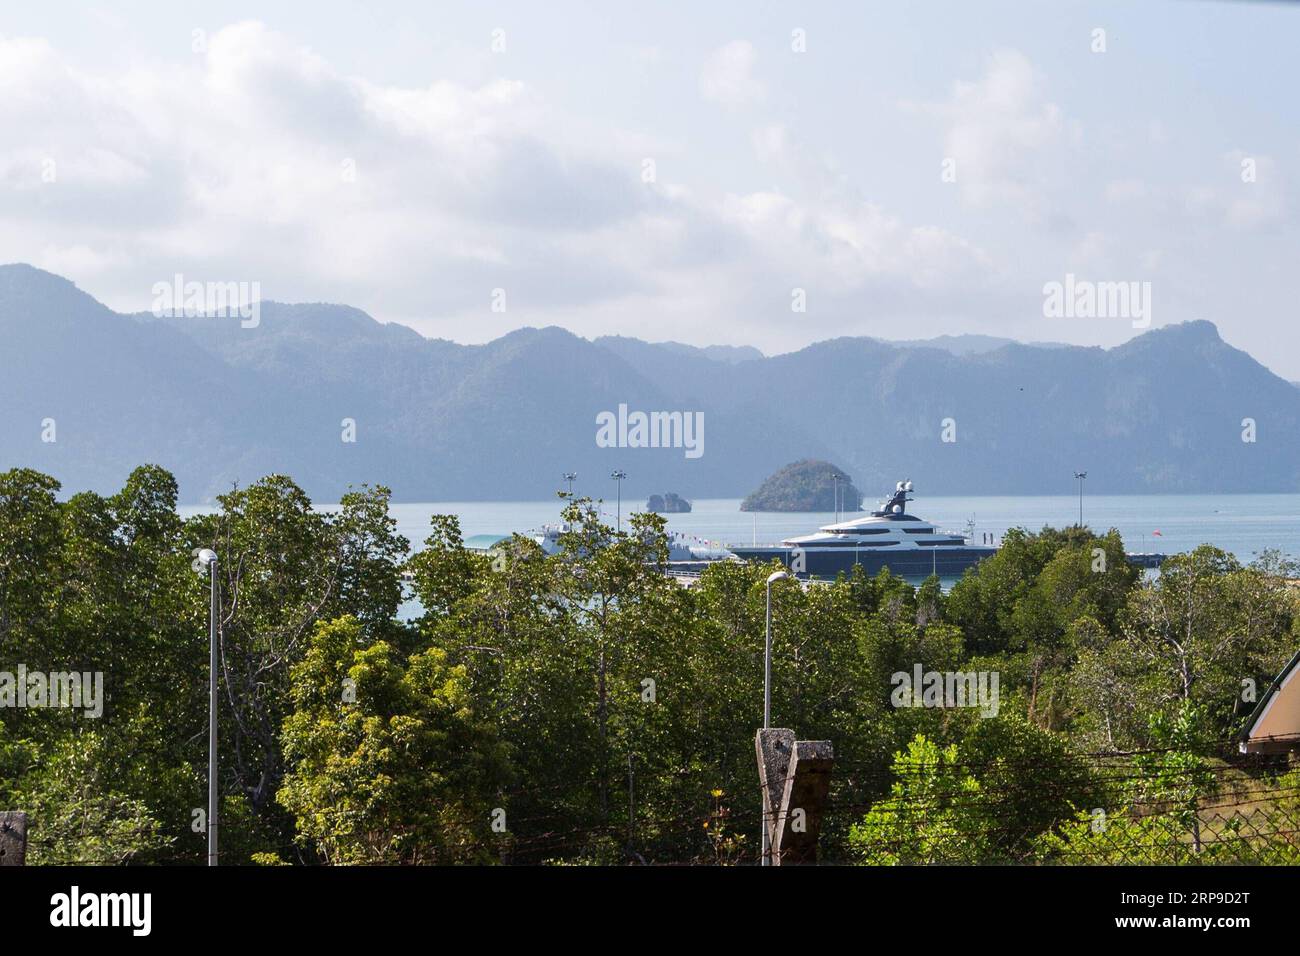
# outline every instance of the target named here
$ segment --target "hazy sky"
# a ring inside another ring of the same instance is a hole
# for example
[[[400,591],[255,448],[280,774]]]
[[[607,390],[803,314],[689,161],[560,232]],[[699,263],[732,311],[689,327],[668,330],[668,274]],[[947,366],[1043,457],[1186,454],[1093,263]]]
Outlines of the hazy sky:
[[[756,345],[772,353],[840,334],[908,338],[963,332],[1108,345],[1136,334],[1127,318],[1044,318],[1044,284],[1065,279],[1151,282],[1151,326],[1202,318],[1285,377],[1300,380],[1297,197],[1300,192],[1300,6],[1233,2],[669,3],[224,3],[168,2],[9,4],[0,23],[0,261],[27,261],[67,276],[117,309],[148,309],[158,280],[258,281],[266,299],[343,302],[455,341],[480,342],[522,325],[558,324],[579,333]],[[791,311],[793,289],[805,289],[807,312]],[[493,289],[505,289],[505,312],[493,312]]]

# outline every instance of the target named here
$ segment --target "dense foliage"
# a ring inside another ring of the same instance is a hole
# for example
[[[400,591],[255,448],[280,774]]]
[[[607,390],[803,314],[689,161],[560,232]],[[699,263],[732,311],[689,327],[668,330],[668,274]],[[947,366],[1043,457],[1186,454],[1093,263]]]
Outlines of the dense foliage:
[[[221,497],[214,512],[181,519],[170,474],[142,466],[118,494],[61,497],[55,480],[26,469],[0,474],[0,670],[103,672],[103,716],[68,708],[0,708],[0,805],[31,814],[31,862],[201,862],[206,799],[207,581],[191,565],[200,546],[221,554],[221,845],[227,862],[294,863],[607,862],[743,862],[755,859],[760,811],[753,738],[761,719],[765,567],[722,563],[686,589],[658,569],[668,553],[663,518],[639,513],[616,534],[585,500],[567,500],[559,555],[517,536],[489,555],[464,549],[456,518],[435,515],[425,545],[411,557],[389,514],[386,488],[364,488],[321,510],[288,478],[276,475]],[[1212,862],[1230,859],[1204,810],[1227,793],[1276,794],[1280,812],[1298,813],[1295,771],[1234,756],[1228,740],[1300,641],[1300,610],[1275,555],[1247,567],[1210,546],[1174,558],[1151,580],[1127,564],[1120,536],[1075,529],[1009,533],[1001,550],[944,593],[933,578],[916,587],[885,572],[806,587],[787,579],[773,585],[773,723],[834,744],[837,764],[820,846],[825,858],[876,863],[971,862]],[[922,672],[997,674],[997,707],[925,706],[922,694],[899,701],[899,676]],[[1270,860],[1295,861],[1296,845],[1272,842]],[[405,597],[419,599],[415,614],[398,619]]]

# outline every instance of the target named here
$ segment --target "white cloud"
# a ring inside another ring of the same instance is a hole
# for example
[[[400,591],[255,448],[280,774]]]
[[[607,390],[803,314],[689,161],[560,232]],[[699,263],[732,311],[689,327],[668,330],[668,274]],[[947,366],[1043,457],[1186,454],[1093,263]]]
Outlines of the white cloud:
[[[1043,215],[1040,203],[1053,170],[1061,165],[1053,154],[1081,139],[1080,127],[1066,119],[1060,107],[1046,98],[1044,80],[1026,56],[1015,50],[1001,50],[990,57],[979,80],[955,82],[949,100],[927,107],[947,124],[944,145],[945,157],[955,159],[957,183],[964,198],[977,207],[1010,202],[1031,215]]]
[[[1238,148],[1230,152],[1224,157],[1227,170],[1227,180],[1231,185],[1222,190],[1226,221],[1232,226],[1243,229],[1255,229],[1279,223],[1286,215],[1287,201],[1276,161],[1269,155],[1254,156]]]
[[[1119,204],[1141,201],[1147,197],[1149,191],[1147,186],[1143,181],[1136,179],[1119,179],[1107,183],[1105,187],[1105,195],[1108,202]]]
[[[735,40],[724,45],[713,52],[705,63],[700,76],[700,90],[704,98],[730,108],[745,106],[761,101],[765,95],[765,86],[754,74],[756,55],[753,45],[745,40]]]
[[[280,281],[263,284],[286,295],[364,295],[361,283],[401,283],[388,300],[407,315],[420,303],[436,310],[487,296],[491,271],[526,258],[534,231],[589,227],[637,215],[645,200],[630,174],[612,160],[549,138],[546,111],[521,84],[499,79],[474,90],[445,82],[418,89],[388,87],[341,75],[320,57],[258,23],[240,23],[213,34],[206,54],[185,67],[86,77],[69,68],[43,41],[5,41],[0,57],[0,183],[0,205],[11,225],[0,229],[0,245],[6,258],[37,259],[29,238],[35,230],[46,248],[92,250],[120,244],[135,267],[134,288],[147,290],[153,279],[179,268],[259,270]],[[450,265],[476,271],[488,285],[456,294],[458,282],[420,291],[405,263],[425,264],[435,277]],[[92,273],[96,261],[116,270],[124,257],[81,253],[73,259]],[[52,182],[41,178],[47,157],[57,172]],[[64,265],[67,257],[49,257],[46,265]]]
[[[83,74],[44,41],[0,39],[0,261],[28,261],[68,276],[118,309],[147,308],[153,283],[179,272],[196,279],[259,281],[268,299],[344,302],[435,335],[479,341],[526,324],[558,323],[582,334],[625,333],[657,338],[746,338],[766,346],[775,337],[881,333],[880,315],[963,302],[990,270],[986,256],[959,236],[931,225],[914,225],[862,196],[779,125],[755,133],[753,147],[788,183],[753,192],[704,193],[681,181],[640,182],[640,157],[654,154],[642,133],[583,129],[523,82],[501,77],[473,87],[441,81],[413,89],[343,74],[324,58],[259,23],[246,21],[210,34],[207,54],[171,66],[154,64],[125,73]],[[753,74],[753,48],[740,41],[718,50],[701,81],[705,94],[729,105],[757,102],[763,91]],[[790,287],[799,285],[815,304],[791,333]],[[509,312],[490,312],[491,290],[507,289]],[[55,182],[41,180],[46,157],[57,162]],[[731,323],[727,335],[706,332]]]
[[[1181,190],[1181,203],[1173,208],[1185,218],[1181,228],[1200,228],[1216,233],[1225,227],[1245,233],[1259,233],[1293,223],[1294,215],[1281,169],[1273,156],[1252,154],[1237,148],[1224,154],[1208,169],[1209,180],[1204,179]]]
[[[838,295],[886,281],[902,286],[922,287],[969,282],[988,264],[981,253],[965,241],[938,227],[910,227],[873,203],[841,197],[830,201],[804,204],[780,193],[769,192],[727,197],[722,206],[722,217],[749,238],[754,248],[769,260],[769,268]]]

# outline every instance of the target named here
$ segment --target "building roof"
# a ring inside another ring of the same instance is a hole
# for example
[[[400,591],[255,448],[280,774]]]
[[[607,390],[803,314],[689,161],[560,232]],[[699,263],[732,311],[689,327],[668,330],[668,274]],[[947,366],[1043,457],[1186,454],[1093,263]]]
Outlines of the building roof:
[[[1244,753],[1284,753],[1291,750],[1300,750],[1300,652],[1297,652],[1260,699],[1240,736],[1240,750]]]
[[[480,551],[488,551],[502,542],[510,539],[512,535],[481,534],[471,536],[463,540],[463,545],[467,550]]]

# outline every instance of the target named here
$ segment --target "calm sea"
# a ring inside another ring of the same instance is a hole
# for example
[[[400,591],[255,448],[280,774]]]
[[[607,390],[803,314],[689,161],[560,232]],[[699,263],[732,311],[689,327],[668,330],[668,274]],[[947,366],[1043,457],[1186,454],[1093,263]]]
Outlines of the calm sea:
[[[1209,542],[1249,562],[1263,549],[1276,548],[1300,558],[1300,495],[1256,495],[1114,496],[1084,496],[1084,523],[1103,532],[1113,527],[1120,532],[1129,551],[1183,552]],[[915,502],[909,510],[943,529],[964,532],[971,521],[976,544],[986,532],[999,538],[1011,526],[1037,530],[1046,525],[1062,527],[1078,521],[1079,502],[1076,496],[1019,496],[1015,497],[925,497]],[[807,533],[836,519],[833,513],[740,513],[740,499],[702,499],[694,502],[692,513],[666,515],[669,529],[724,544],[774,543],[792,535]],[[527,502],[456,502],[393,504],[391,511],[400,531],[418,550],[427,534],[429,515],[436,513],[458,514],[464,535],[505,534],[560,522],[559,500]],[[616,518],[608,501],[602,507],[612,525]],[[630,509],[627,500],[623,505],[624,521]]]
[[[1213,544],[1249,563],[1264,549],[1278,549],[1300,559],[1300,494],[1244,494],[1240,495],[1174,495],[1090,496],[1083,499],[1084,524],[1101,531],[1117,528],[1130,552],[1156,551],[1169,554],[1190,550],[1203,542]],[[973,526],[972,542],[979,543],[986,532],[998,538],[1011,526],[1037,530],[1045,526],[1063,527],[1078,521],[1079,503],[1075,496],[926,497],[915,502],[909,510],[945,530],[963,532]],[[669,529],[721,544],[774,543],[791,536],[812,531],[835,520],[834,513],[744,513],[739,510],[740,499],[703,499],[694,501],[692,513],[666,515]],[[431,515],[450,513],[459,516],[463,535],[504,534],[560,523],[560,502],[552,501],[398,503],[390,508],[400,533],[410,540],[414,551],[422,548]],[[206,507],[186,506],[179,509],[183,517],[212,510]],[[617,518],[608,501],[601,507],[612,525]],[[623,517],[642,504],[624,502]],[[856,516],[845,512],[840,520]]]
[[[1083,499],[1083,518],[1086,525],[1104,532],[1114,527],[1121,533],[1128,551],[1174,553],[1190,550],[1203,543],[1215,544],[1247,564],[1265,549],[1279,549],[1292,558],[1300,559],[1300,495],[1247,494],[1235,495],[1137,496],[1094,496]],[[979,543],[987,532],[999,540],[1007,529],[1020,526],[1035,531],[1045,526],[1062,527],[1078,522],[1079,504],[1076,496],[1021,496],[1017,497],[927,497],[912,504],[910,511],[946,530],[964,532],[973,527],[972,542]],[[721,544],[774,543],[791,536],[812,531],[835,520],[834,513],[744,513],[739,510],[740,499],[703,499],[694,501],[692,513],[666,515],[669,529]],[[560,522],[560,501],[399,503],[389,511],[414,551],[422,548],[432,514],[457,514],[464,536],[525,531]],[[416,601],[405,602],[399,616],[409,620],[421,613]],[[207,511],[211,508],[188,506],[179,509],[183,517]],[[617,518],[607,502],[602,508],[612,526]],[[630,507],[625,500],[622,517],[626,520]],[[951,587],[953,580],[943,580],[943,587]],[[842,513],[841,521],[855,516]]]

